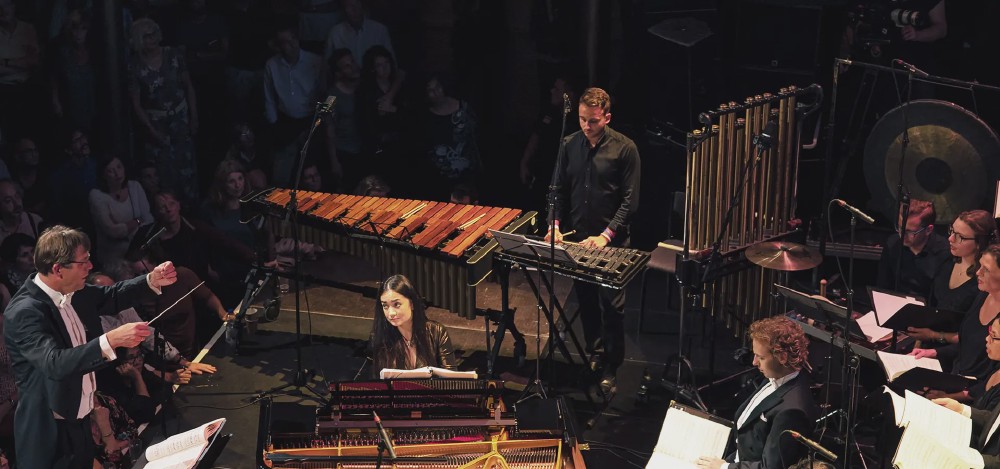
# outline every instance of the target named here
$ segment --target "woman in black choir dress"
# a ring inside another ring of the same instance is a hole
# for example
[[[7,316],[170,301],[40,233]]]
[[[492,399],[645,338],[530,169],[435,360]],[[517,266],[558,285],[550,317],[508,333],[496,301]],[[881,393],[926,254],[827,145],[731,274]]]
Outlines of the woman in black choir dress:
[[[960,327],[956,343],[950,343],[938,349],[914,348],[911,354],[919,358],[926,357],[937,357],[943,365],[951,364],[951,373],[977,378],[977,384],[966,390],[950,394],[931,389],[925,393],[928,398],[948,397],[959,401],[970,402],[983,394],[987,380],[997,367],[995,362],[990,361],[983,346],[988,333],[987,326],[1000,311],[1000,244],[992,244],[984,251],[980,260],[980,267],[977,272],[978,286],[981,292],[967,311]]]
[[[969,310],[979,293],[976,277],[982,253],[990,244],[998,241],[996,234],[997,226],[992,214],[983,210],[974,210],[961,213],[954,221],[949,230],[948,238],[950,253],[954,259],[954,263],[945,263],[934,277],[930,304],[940,309],[961,312]],[[907,332],[911,337],[922,341],[925,345],[933,343],[944,344],[958,342],[957,333],[921,328],[910,327]]]
[[[376,305],[370,344],[374,362],[373,373],[377,375],[379,371],[385,368],[402,369],[413,369],[429,366],[451,369],[455,369],[455,358],[450,338],[445,327],[441,323],[427,319],[425,304],[408,278],[401,275],[393,275],[383,282]]]
[[[976,398],[972,405],[974,408],[992,411],[995,408],[1000,404],[1000,385],[1000,368],[990,376],[985,385],[985,390],[983,394]],[[985,341],[985,346],[986,354],[993,363],[1000,362],[1000,314],[993,319],[988,327],[988,332]]]

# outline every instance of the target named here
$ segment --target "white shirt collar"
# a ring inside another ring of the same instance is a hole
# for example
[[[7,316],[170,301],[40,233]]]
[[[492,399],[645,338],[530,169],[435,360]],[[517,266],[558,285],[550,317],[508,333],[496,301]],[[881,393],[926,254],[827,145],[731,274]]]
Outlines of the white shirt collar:
[[[53,289],[46,284],[45,284],[40,275],[36,275],[33,280],[36,285],[44,292],[45,292],[57,307],[61,308],[70,303],[74,292],[65,295]]]
[[[768,378],[774,389],[778,389],[782,385],[790,381],[800,374],[798,370],[782,377],[774,379]]]

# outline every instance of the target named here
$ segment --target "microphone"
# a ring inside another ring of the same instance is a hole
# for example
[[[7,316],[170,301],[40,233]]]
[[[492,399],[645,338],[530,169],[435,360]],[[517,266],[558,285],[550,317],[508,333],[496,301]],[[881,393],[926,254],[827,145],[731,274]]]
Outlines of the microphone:
[[[808,447],[820,455],[826,458],[831,462],[835,462],[837,458],[837,455],[825,448],[818,443],[810,439],[805,437],[798,432],[793,430],[784,430],[791,435],[793,439]]]
[[[929,78],[929,73],[925,72],[913,65],[900,59],[893,59],[893,62],[905,69],[910,73],[916,76],[923,78]]]
[[[374,419],[374,421],[378,430],[380,438],[385,446],[391,460],[396,460],[396,454],[393,446],[391,440],[382,424],[380,419],[376,412],[372,412]]]
[[[754,137],[753,142],[761,151],[769,149],[778,133],[777,122],[773,121],[768,121],[761,133]]]
[[[148,238],[144,244],[140,247],[140,251],[144,251],[149,248],[152,242],[156,240],[166,231],[166,227],[164,226],[154,234]]]
[[[568,115],[571,111],[571,106],[570,99],[568,93],[563,93],[562,98],[563,96],[563,111],[565,115]]]
[[[329,95],[323,103],[319,104],[317,113],[321,114],[328,114],[332,112],[337,98],[333,95]]]
[[[833,201],[867,223],[872,224],[874,223],[874,219],[857,208],[852,206],[843,200],[839,199],[834,199]]]

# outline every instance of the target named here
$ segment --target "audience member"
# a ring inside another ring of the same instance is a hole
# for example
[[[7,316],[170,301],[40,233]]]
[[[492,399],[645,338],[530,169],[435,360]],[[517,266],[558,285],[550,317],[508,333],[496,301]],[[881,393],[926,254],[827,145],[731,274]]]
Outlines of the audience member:
[[[325,184],[316,162],[312,160],[308,160],[304,162],[301,174],[300,189],[302,190],[318,192],[329,192],[329,190]]]
[[[222,321],[229,321],[232,317],[209,287],[201,284],[202,280],[195,272],[182,266],[177,266],[177,283],[169,288],[164,289],[161,296],[151,300],[139,301],[135,307],[140,317],[147,321],[157,316],[173,304],[171,310],[156,321],[157,329],[180,353],[182,357],[188,361],[194,359],[203,344],[219,327]],[[149,270],[151,263],[149,257],[141,257],[132,261],[133,272],[140,274]]]
[[[35,239],[40,234],[42,221],[41,216],[24,210],[22,204],[21,196],[16,184],[9,179],[0,180],[0,241],[15,233],[22,233]]]
[[[226,155],[226,159],[240,163],[246,171],[247,180],[251,193],[268,188],[267,181],[267,173],[270,169],[269,158],[259,150],[254,132],[249,123],[245,121],[238,121],[231,126],[232,136],[232,143]]]
[[[98,390],[94,395],[94,408],[92,413],[91,436],[94,442],[94,468],[111,469],[130,469],[133,465],[130,448],[134,445],[141,445],[138,434],[138,427],[126,410],[115,398]]]
[[[356,63],[360,63],[368,49],[373,46],[380,45],[391,53],[393,49],[388,30],[383,24],[367,17],[364,5],[362,0],[342,0],[341,5],[344,11],[345,20],[333,27],[330,31],[324,50],[324,57],[330,60],[334,50],[344,48],[350,51]]]
[[[933,204],[927,201],[911,199],[909,213],[905,227],[900,228],[901,218],[897,221],[897,232],[890,236],[885,244],[878,265],[877,284],[880,288],[894,290],[926,299],[931,296],[934,276],[950,256],[948,240],[934,232],[934,226],[936,215]]]
[[[265,119],[272,126],[271,137],[274,147],[272,180],[279,186],[287,185],[291,181],[298,155],[298,144],[311,123],[317,101],[325,88],[325,66],[321,57],[301,49],[295,28],[291,25],[281,25],[274,31],[273,46],[279,52],[265,63],[264,85]]]
[[[361,138],[358,127],[356,94],[359,84],[360,71],[353,57],[347,49],[336,49],[329,60],[329,67],[333,72],[334,80],[327,94],[337,97],[334,107],[333,119],[326,119],[326,139],[330,170],[333,177],[332,185],[339,191],[353,186],[368,171],[371,161],[361,154],[362,147]]]
[[[51,104],[55,116],[64,121],[69,128],[77,128],[90,132],[94,131],[95,120],[97,116],[97,73],[88,35],[91,24],[90,16],[82,10],[76,9],[69,14],[51,64],[50,82]]]
[[[437,77],[431,77],[426,83],[426,95],[428,106],[423,136],[426,140],[426,157],[436,170],[436,182],[422,181],[426,185],[447,188],[458,182],[474,179],[482,169],[476,137],[477,120],[468,103],[450,96],[441,80]],[[441,194],[433,199],[439,199],[447,194]]]
[[[374,158],[380,166],[394,167],[402,162],[400,154],[404,131],[404,112],[405,100],[400,98],[394,91],[402,85],[402,73],[397,67],[391,53],[384,46],[376,45],[368,49],[364,56],[360,84],[358,89],[357,110],[359,132],[362,138],[362,150],[364,154]]]
[[[232,119],[249,119],[254,122],[263,117],[263,106],[260,98],[263,94],[264,72],[264,65],[269,56],[268,40],[266,32],[272,30],[273,16],[265,2],[250,0],[230,0],[225,10],[225,15],[229,25],[229,48],[228,61],[225,73],[226,81],[225,91],[228,99],[229,114]]]
[[[298,25],[300,33],[300,39],[303,43],[303,48],[321,54],[330,30],[343,20],[338,0],[303,0],[299,2],[298,16],[299,20]]]
[[[159,176],[157,172],[155,161],[149,160],[141,160],[138,165],[137,170],[137,179],[143,190],[147,199],[148,205],[152,208],[152,198],[161,191]]]
[[[92,232],[92,222],[89,212],[89,192],[97,186],[97,174],[96,161],[92,158],[88,135],[81,130],[77,129],[70,132],[64,150],[67,158],[53,172],[49,181],[49,191],[50,201],[48,205],[51,218],[69,226],[81,227],[85,232]]]
[[[135,54],[130,64],[129,95],[135,117],[144,131],[144,158],[156,161],[159,177],[164,185],[178,191],[183,198],[190,200],[198,200],[198,185],[193,137],[197,132],[199,120],[197,100],[183,53],[175,48],[161,46],[162,35],[159,26],[153,20],[145,18],[136,21],[131,28],[131,46]]]
[[[390,187],[379,175],[368,175],[361,180],[355,188],[353,194],[374,197],[388,197],[391,191]]]
[[[7,457],[12,464],[16,459],[14,440],[14,416],[18,401],[18,392],[13,371],[4,338],[4,315],[0,313],[0,449]]]
[[[453,188],[450,194],[450,202],[452,203],[468,205],[476,205],[479,203],[478,196],[478,191],[475,186],[469,183],[460,183]]]
[[[34,115],[36,93],[34,93],[33,80],[36,69],[40,63],[41,51],[35,27],[31,24],[17,18],[14,0],[0,0],[0,103],[4,103],[0,110],[0,131],[21,135],[25,134],[35,122]]]
[[[27,210],[41,215],[45,215],[47,193],[48,189],[44,172],[40,170],[40,154],[35,141],[29,138],[21,138],[14,147],[12,166],[12,179],[17,183],[22,194],[23,204]]]
[[[126,169],[118,157],[105,157],[98,165],[99,174],[98,186],[89,193],[90,210],[96,231],[96,258],[101,265],[123,258],[132,239],[140,226],[154,222],[146,195],[141,185],[136,181],[126,179]]]
[[[246,251],[255,251],[256,244],[256,235],[254,225],[241,222],[240,199],[248,194],[244,169],[238,162],[231,160],[224,160],[217,166],[208,198],[202,206],[203,218],[232,242],[239,244]],[[213,287],[225,304],[236,304],[241,299],[245,289],[244,279],[250,267],[250,263],[244,258],[231,256],[226,253],[213,250],[211,262],[219,276],[219,282]],[[267,245],[259,248],[266,249]],[[268,260],[274,256],[267,256]]]
[[[14,233],[4,239],[0,244],[0,268],[3,272],[0,276],[0,284],[3,284],[11,295],[18,291],[31,274],[36,273],[33,260],[34,254],[35,238],[22,233]]]
[[[543,107],[540,117],[535,123],[522,154],[519,172],[520,182],[528,189],[526,202],[528,207],[536,210],[546,206],[547,196],[562,135],[565,105],[564,94],[570,104],[577,100],[573,82],[563,76],[559,76],[554,81],[549,91],[549,98]],[[565,116],[566,128],[571,130],[577,119],[575,106],[569,105],[569,114]]]

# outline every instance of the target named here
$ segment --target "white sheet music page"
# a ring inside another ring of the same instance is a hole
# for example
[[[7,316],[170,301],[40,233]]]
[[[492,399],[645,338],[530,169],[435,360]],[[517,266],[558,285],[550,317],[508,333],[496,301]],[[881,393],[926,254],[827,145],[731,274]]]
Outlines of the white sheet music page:
[[[880,351],[876,351],[877,355],[883,367],[890,382],[894,380],[900,375],[913,368],[919,367],[941,372],[943,371],[939,361],[933,358],[916,358],[909,355],[891,353]]]
[[[695,462],[700,456],[723,457],[726,446],[731,433],[730,427],[687,412],[672,405],[667,412],[653,454],[646,467],[648,469],[679,469],[696,468]]]
[[[855,320],[862,332],[870,343],[874,343],[892,334],[892,330],[878,325],[874,312],[870,312]]]
[[[872,291],[873,308],[877,314],[879,323],[883,324],[898,312],[901,308],[907,304],[914,304],[923,306],[925,303],[912,297],[902,297],[878,291]]]
[[[913,426],[906,426],[892,461],[893,467],[901,469],[981,469],[985,466],[982,455],[977,451],[967,446],[961,447],[952,447],[944,444],[935,437]]]
[[[908,427],[916,427],[925,432],[932,432],[935,437],[944,444],[957,448],[968,447],[971,440],[972,428],[972,423],[970,418],[947,409],[917,394],[907,390],[904,397],[906,401],[902,417],[902,425]]]
[[[904,397],[899,395],[893,391],[887,386],[883,386],[883,392],[890,396],[893,408],[895,425],[901,428],[902,424],[903,413],[905,408],[906,402]]]

